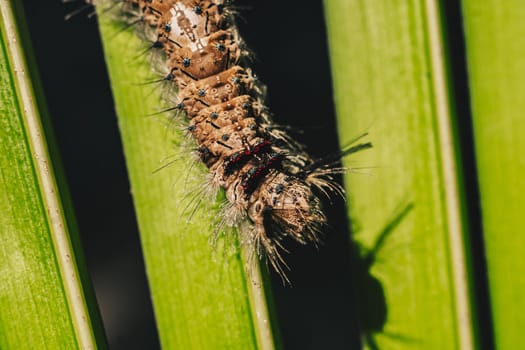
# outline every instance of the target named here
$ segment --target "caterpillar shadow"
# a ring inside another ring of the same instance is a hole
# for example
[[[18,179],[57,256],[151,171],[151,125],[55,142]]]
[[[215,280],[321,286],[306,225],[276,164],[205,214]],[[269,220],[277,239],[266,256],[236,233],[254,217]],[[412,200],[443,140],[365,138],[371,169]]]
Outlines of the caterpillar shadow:
[[[375,340],[375,335],[380,334],[384,334],[384,327],[387,321],[388,311],[384,290],[379,280],[371,273],[371,269],[375,264],[381,249],[385,244],[387,240],[395,231],[399,225],[414,208],[413,203],[408,203],[395,212],[391,219],[377,236],[377,238],[372,248],[363,254],[362,249],[357,243],[352,243],[352,250],[351,252],[354,265],[354,278],[357,285],[356,289],[358,304],[358,321],[361,335],[364,343],[372,350],[379,350],[380,348]],[[413,340],[401,335],[393,334],[387,334],[392,338],[405,342],[413,342]]]

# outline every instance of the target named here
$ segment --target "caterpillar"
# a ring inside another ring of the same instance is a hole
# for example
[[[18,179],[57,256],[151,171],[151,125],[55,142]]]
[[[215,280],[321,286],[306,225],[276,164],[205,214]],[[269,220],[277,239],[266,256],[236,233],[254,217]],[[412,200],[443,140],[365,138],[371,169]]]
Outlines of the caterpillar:
[[[239,227],[239,243],[249,246],[251,257],[265,258],[285,281],[287,264],[281,253],[286,251],[282,241],[287,237],[301,244],[318,244],[320,233],[327,220],[323,211],[322,198],[343,194],[342,187],[333,177],[349,170],[339,165],[340,157],[371,147],[371,143],[362,143],[343,149],[340,153],[320,159],[314,159],[306,152],[305,147],[288,135],[287,128],[274,123],[264,103],[265,86],[257,78],[250,68],[250,53],[238,32],[235,22],[236,7],[227,0],[113,0],[111,8],[118,8],[120,19],[126,27],[134,26],[138,34],[149,43],[149,49],[155,52],[164,74],[160,81],[173,86],[177,92],[166,97],[173,106],[169,109],[182,113],[188,125],[184,128],[196,143],[195,154],[209,170],[207,187],[215,193],[223,188],[227,202],[222,208],[220,227],[224,225]]]

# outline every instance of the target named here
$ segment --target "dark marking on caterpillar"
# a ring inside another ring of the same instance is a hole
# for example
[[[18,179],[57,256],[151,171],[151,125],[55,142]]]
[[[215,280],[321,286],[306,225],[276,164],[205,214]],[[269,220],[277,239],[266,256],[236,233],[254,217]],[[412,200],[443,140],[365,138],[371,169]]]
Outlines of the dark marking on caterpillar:
[[[346,149],[335,155],[315,160],[306,153],[305,147],[288,135],[289,128],[274,124],[264,103],[264,86],[250,70],[249,54],[235,25],[235,10],[229,0],[113,0],[112,8],[118,8],[120,19],[127,27],[135,27],[139,36],[149,42],[147,51],[159,52],[163,71],[170,72],[157,82],[176,85],[177,96],[167,97],[168,101],[179,101],[164,111],[178,110],[184,113],[189,124],[186,128],[197,144],[196,153],[209,170],[209,187],[215,189],[222,188],[229,203],[223,207],[221,227],[227,223],[239,227],[239,242],[250,247],[251,257],[266,258],[272,267],[286,280],[285,270],[287,266],[281,254],[285,249],[282,243],[283,238],[290,238],[302,244],[317,244],[326,218],[323,212],[321,196],[343,195],[343,189],[332,176],[348,171],[339,164],[342,156],[371,147],[371,143],[362,143]]]

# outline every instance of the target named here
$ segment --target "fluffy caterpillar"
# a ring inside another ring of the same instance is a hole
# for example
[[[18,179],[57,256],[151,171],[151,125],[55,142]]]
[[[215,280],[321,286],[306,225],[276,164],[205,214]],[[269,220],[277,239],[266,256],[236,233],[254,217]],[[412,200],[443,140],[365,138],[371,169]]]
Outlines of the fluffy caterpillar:
[[[174,86],[177,93],[166,97],[174,109],[184,114],[188,124],[186,128],[197,144],[197,155],[209,170],[209,188],[216,190],[223,189],[228,202],[223,208],[221,226],[226,225],[240,227],[240,243],[249,246],[253,257],[265,258],[284,279],[286,264],[281,254],[285,250],[282,243],[284,238],[290,238],[302,244],[318,243],[322,226],[326,223],[320,196],[343,195],[343,188],[333,179],[333,175],[348,171],[338,165],[342,156],[370,147],[371,143],[362,143],[347,149],[336,155],[316,161],[306,153],[304,147],[287,134],[286,129],[274,124],[264,104],[264,85],[256,79],[249,66],[249,55],[235,25],[235,10],[228,0],[113,0],[111,8],[118,12],[120,20],[127,26],[134,26],[139,36],[150,43],[150,49],[159,53],[155,61],[166,74],[161,80]]]

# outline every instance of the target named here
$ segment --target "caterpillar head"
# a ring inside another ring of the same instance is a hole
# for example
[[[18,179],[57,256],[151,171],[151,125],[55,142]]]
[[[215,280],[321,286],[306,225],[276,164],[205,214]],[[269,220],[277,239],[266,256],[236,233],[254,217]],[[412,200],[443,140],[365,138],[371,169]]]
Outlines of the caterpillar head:
[[[248,214],[255,226],[258,234],[256,238],[261,241],[263,247],[267,250],[269,245],[279,245],[279,241],[286,237],[290,237],[300,243],[305,244],[310,242],[315,243],[319,240],[318,235],[321,227],[327,220],[322,212],[320,199],[312,191],[311,187],[305,182],[294,178],[290,179],[284,175],[276,177],[260,186],[259,195],[254,197],[258,199],[249,205]]]

